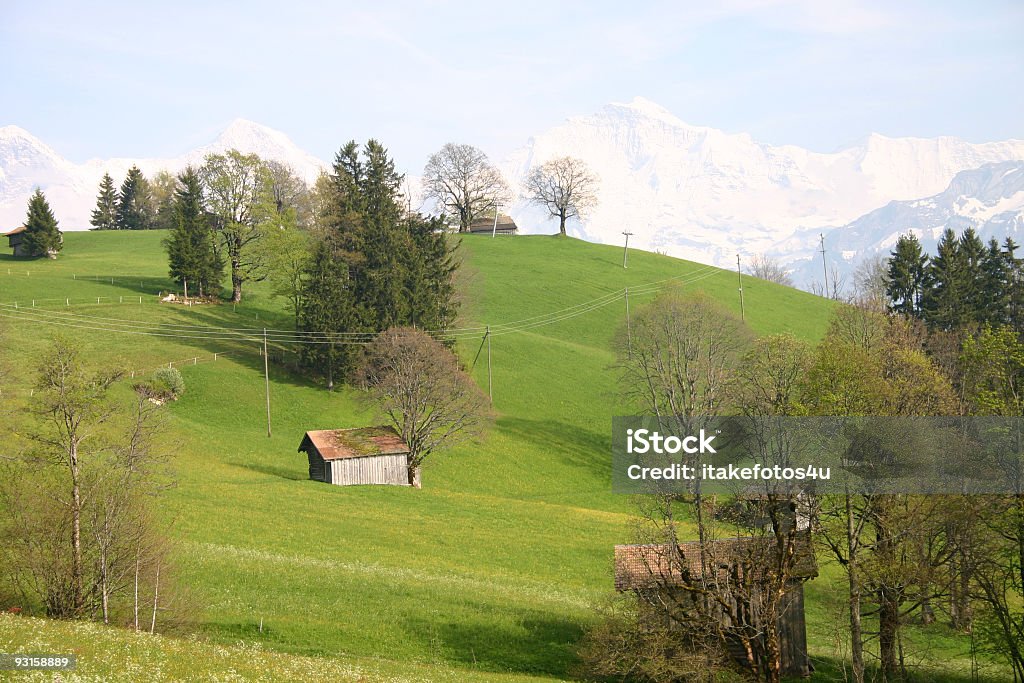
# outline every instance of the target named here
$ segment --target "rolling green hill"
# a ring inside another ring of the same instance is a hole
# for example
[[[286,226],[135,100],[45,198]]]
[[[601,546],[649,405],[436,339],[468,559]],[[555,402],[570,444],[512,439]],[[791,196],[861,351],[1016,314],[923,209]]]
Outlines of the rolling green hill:
[[[165,337],[139,334],[151,323],[235,328],[289,328],[292,315],[259,284],[247,290],[244,304],[189,308],[157,303],[157,291],[170,288],[160,233],[66,233],[64,251],[57,261],[24,261],[0,256],[0,304],[19,304],[0,308],[1,356],[13,370],[4,395],[14,405],[26,399],[34,360],[57,330],[81,342],[97,362],[115,360],[144,373],[178,360],[187,386],[184,398],[167,407],[177,486],[163,498],[161,513],[174,526],[179,582],[188,585],[196,603],[197,640],[179,641],[15,617],[0,618],[0,650],[65,643],[81,651],[83,672],[113,672],[123,643],[139,667],[161,666],[168,679],[223,672],[258,645],[262,665],[238,671],[244,678],[292,678],[322,660],[282,658],[280,653],[328,658],[325,671],[353,667],[352,680],[510,680],[572,677],[576,643],[611,589],[612,545],[630,539],[631,501],[610,492],[609,420],[625,410],[617,396],[610,339],[624,319],[624,301],[606,295],[629,286],[631,308],[652,299],[655,282],[704,291],[738,311],[736,274],[635,250],[625,271],[617,248],[552,237],[464,238],[462,329],[501,325],[491,342],[496,428],[480,443],[464,444],[427,462],[423,488],[334,487],[307,480],[305,456],[295,451],[305,430],[371,424],[373,416],[350,389],[332,393],[289,371],[295,349],[281,345],[271,351],[273,438],[266,436],[262,367],[257,341],[171,331]],[[759,334],[786,331],[814,341],[825,334],[831,303],[808,294],[745,277],[747,320]],[[828,671],[842,600],[829,589],[830,570],[808,588],[810,631],[822,669]],[[479,383],[487,389],[486,349],[478,356],[482,334],[469,330],[457,349]],[[962,640],[950,635],[934,642],[961,670],[967,667]]]

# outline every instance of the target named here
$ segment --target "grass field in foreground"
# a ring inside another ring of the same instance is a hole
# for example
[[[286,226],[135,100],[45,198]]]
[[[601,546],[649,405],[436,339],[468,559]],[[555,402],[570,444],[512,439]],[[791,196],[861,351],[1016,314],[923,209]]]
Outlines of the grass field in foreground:
[[[491,347],[496,426],[486,438],[437,455],[424,467],[424,488],[333,487],[307,480],[305,457],[295,451],[305,430],[371,424],[373,417],[349,389],[331,393],[286,369],[295,349],[272,349],[273,438],[266,437],[262,366],[256,341],[146,336],[97,330],[96,317],[135,322],[239,328],[290,328],[292,315],[259,284],[247,288],[243,304],[187,308],[157,304],[156,291],[170,288],[160,233],[67,233],[64,251],[56,261],[26,261],[0,256],[0,305],[19,301],[18,311],[0,307],[2,358],[16,370],[4,396],[15,404],[27,398],[31,368],[53,332],[62,331],[84,345],[96,363],[117,360],[141,370],[192,357],[197,364],[180,366],[187,386],[184,398],[168,407],[177,486],[166,494],[161,513],[174,522],[179,576],[197,598],[197,640],[149,639],[102,629],[16,618],[0,621],[0,643],[14,647],[35,637],[79,643],[90,671],[117,671],[106,643],[135,643],[169,671],[228,671],[222,646],[260,647],[269,663],[252,669],[272,678],[293,678],[286,668],[324,661],[324,667],[359,667],[363,679],[488,680],[483,673],[564,679],[572,676],[576,644],[611,589],[612,545],[630,540],[631,502],[610,492],[610,416],[630,412],[617,396],[610,339],[625,317],[621,300],[551,324],[493,337]],[[463,328],[504,324],[558,311],[621,289],[674,278],[684,290],[701,289],[738,312],[736,274],[645,252],[631,252],[628,270],[621,267],[621,250],[574,240],[537,236],[492,239],[474,236],[463,239]],[[824,334],[831,304],[812,295],[748,278],[744,282],[748,323],[758,334],[786,331],[814,341]],[[823,577],[808,585],[808,618],[814,654],[823,672],[830,672],[842,592],[833,587],[834,570],[824,566]],[[970,669],[963,637],[911,628],[907,640],[928,654],[922,670],[934,678],[949,669],[949,681]],[[461,341],[458,350],[468,366],[478,356],[480,336]],[[487,388],[486,357],[481,354],[471,372]],[[650,294],[629,296],[633,310],[651,299]],[[318,657],[291,662],[276,653]]]

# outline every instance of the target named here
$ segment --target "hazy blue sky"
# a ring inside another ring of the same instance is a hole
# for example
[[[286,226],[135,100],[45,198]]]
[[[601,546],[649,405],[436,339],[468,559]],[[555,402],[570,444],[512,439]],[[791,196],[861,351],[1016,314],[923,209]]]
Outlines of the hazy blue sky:
[[[499,157],[567,116],[590,113],[608,101],[628,101],[638,94],[661,104],[687,122],[752,133],[756,139],[831,151],[874,131],[893,136],[956,135],[975,142],[1024,136],[1024,2],[829,2],[824,0],[636,3],[498,2],[325,3],[317,4],[280,0],[271,3],[171,2],[90,3],[0,0],[0,123],[24,126],[75,162],[91,157],[175,155],[209,140],[234,117],[245,117],[284,131],[305,149],[327,160],[344,140],[377,137],[392,149],[401,166],[417,172],[428,154],[447,141],[470,142]]]

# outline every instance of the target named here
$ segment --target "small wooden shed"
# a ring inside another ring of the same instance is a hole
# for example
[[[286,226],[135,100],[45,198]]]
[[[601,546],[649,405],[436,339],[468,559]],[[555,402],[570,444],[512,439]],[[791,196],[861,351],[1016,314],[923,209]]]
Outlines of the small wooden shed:
[[[688,591],[683,587],[703,584],[724,586],[748,580],[755,587],[745,604],[734,603],[731,610],[726,610],[713,603],[709,606],[719,622],[727,628],[734,626],[733,620],[739,615],[755,615],[758,611],[756,603],[764,596],[758,587],[773,564],[771,560],[774,538],[722,538],[708,542],[702,563],[699,542],[680,543],[678,553],[671,552],[671,546],[655,544],[615,545],[615,589],[621,592],[632,591],[643,597],[648,604],[674,605],[676,609],[686,610],[695,608],[693,601],[703,599],[698,592]],[[803,583],[817,575],[817,567],[809,532],[797,534],[792,568],[785,587],[777,623],[780,642],[782,675],[808,677],[814,670],[808,656]],[[729,642],[729,655],[742,663],[747,652],[739,642]]]
[[[307,453],[310,479],[337,485],[359,485],[382,484],[420,487],[419,470],[415,472],[412,483],[409,474],[409,448],[395,429],[388,425],[362,428],[307,431],[297,451]]]
[[[25,225],[3,234],[8,238],[9,246],[13,251],[13,255],[16,257],[20,257],[25,256],[25,245],[23,244],[24,234],[26,230]]]
[[[518,231],[518,227],[510,215],[502,214],[498,214],[497,223],[495,227],[495,218],[492,213],[490,217],[481,217],[474,220],[470,225],[469,232],[473,234],[486,234],[515,235]]]

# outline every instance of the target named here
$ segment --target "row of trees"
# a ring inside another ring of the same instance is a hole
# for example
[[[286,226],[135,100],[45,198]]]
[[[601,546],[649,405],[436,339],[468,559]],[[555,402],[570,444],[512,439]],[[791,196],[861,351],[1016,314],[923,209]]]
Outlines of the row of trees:
[[[852,680],[864,682],[869,652],[875,651],[882,680],[905,680],[910,649],[901,636],[905,625],[915,619],[929,624],[941,612],[956,629],[973,629],[981,646],[1010,663],[1019,680],[1024,678],[1024,608],[1024,481],[1017,472],[1017,494],[973,497],[890,494],[807,495],[768,489],[747,503],[744,515],[733,514],[728,500],[694,490],[688,495],[652,495],[643,498],[637,541],[675,549],[691,524],[695,524],[702,559],[717,567],[712,539],[738,536],[757,539],[758,556],[740,559],[746,567],[756,567],[764,582],[723,581],[692,573],[676,554],[667,554],[665,575],[680,588],[675,594],[638,589],[592,636],[583,653],[595,672],[605,675],[638,674],[653,680],[709,677],[712,669],[730,666],[729,648],[739,642],[747,653],[746,673],[767,682],[780,680],[779,635],[773,625],[785,605],[780,599],[797,563],[797,524],[782,510],[804,510],[820,551],[832,557],[843,570]],[[862,305],[838,308],[825,339],[816,347],[785,334],[756,339],[739,319],[705,297],[667,293],[639,313],[618,335],[619,365],[623,389],[635,408],[649,415],[685,420],[694,432],[712,415],[771,416],[823,415],[916,416],[962,414],[1021,415],[1020,381],[1024,379],[1024,348],[1011,328],[984,328],[971,336],[945,361],[930,353],[932,333],[921,323]],[[720,611],[753,604],[752,614],[739,611],[723,622]],[[784,448],[781,441],[768,444],[771,449]],[[865,444],[880,436],[865,433]]]
[[[132,165],[119,189],[115,189],[113,178],[106,172],[100,182],[96,205],[90,220],[94,230],[139,230],[168,228],[170,219],[169,208],[174,186],[174,177],[166,171],[159,172],[152,181],[148,180],[137,166]]]
[[[935,255],[925,255],[916,236],[911,234],[901,236],[889,258],[886,281],[886,291],[892,311],[923,320],[931,327],[943,330],[955,330],[965,326],[989,324],[994,326],[1009,324],[1021,330],[1022,299],[1021,280],[1024,261],[1015,254],[1019,246],[1008,236],[1001,245],[994,237],[985,245],[973,228],[966,228],[960,236],[947,227],[939,241]]]

